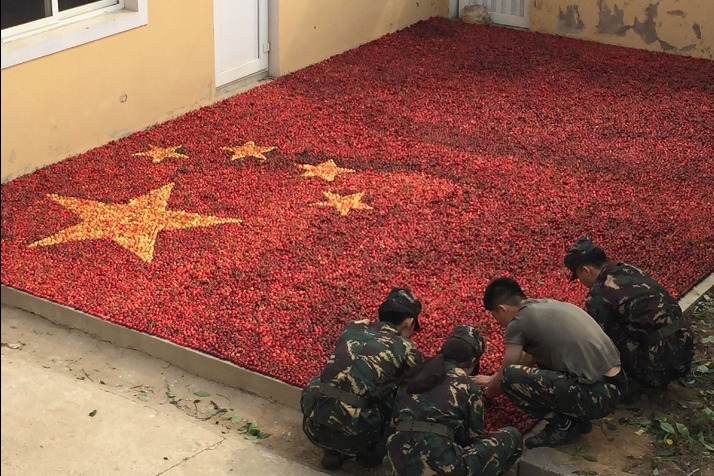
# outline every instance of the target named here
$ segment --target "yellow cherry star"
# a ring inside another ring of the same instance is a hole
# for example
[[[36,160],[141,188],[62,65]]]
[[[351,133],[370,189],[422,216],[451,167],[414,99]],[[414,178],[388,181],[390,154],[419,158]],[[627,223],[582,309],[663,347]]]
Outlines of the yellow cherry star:
[[[328,206],[336,208],[339,213],[343,216],[347,215],[352,209],[357,209],[370,210],[374,208],[362,202],[361,201],[364,192],[355,193],[350,195],[342,196],[328,191],[323,192],[328,201],[324,202],[319,202],[311,204],[314,206]]]
[[[226,223],[241,223],[240,219],[209,216],[182,211],[166,210],[168,199],[175,184],[170,183],[131,200],[124,204],[111,204],[93,200],[49,194],[49,198],[76,214],[82,219],[81,223],[68,227],[50,236],[30,244],[30,247],[53,245],[66,242],[106,238],[111,240],[128,251],[136,255],[145,262],[150,263],[153,259],[156,239],[159,231],[209,226]]]
[[[356,170],[337,167],[336,163],[331,159],[318,165],[298,164],[300,168],[304,169],[306,171],[300,175],[306,177],[318,177],[328,181],[333,181],[336,176],[341,173],[352,173]]]
[[[150,149],[149,151],[142,152],[131,154],[134,156],[146,156],[151,157],[153,163],[157,163],[161,162],[164,158],[188,158],[188,156],[184,154],[177,152],[182,146],[176,146],[163,148],[152,145],[149,145]]]
[[[247,157],[255,157],[263,161],[267,160],[263,153],[271,151],[275,149],[275,147],[256,146],[253,141],[247,141],[243,146],[225,147],[221,149],[233,152],[231,160],[241,159]]]

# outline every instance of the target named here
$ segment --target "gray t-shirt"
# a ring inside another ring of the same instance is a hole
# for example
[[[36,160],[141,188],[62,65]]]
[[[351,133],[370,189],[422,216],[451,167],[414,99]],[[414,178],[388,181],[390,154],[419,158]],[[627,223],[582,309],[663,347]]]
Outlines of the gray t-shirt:
[[[593,383],[598,380],[611,368],[620,364],[620,354],[610,338],[606,335],[593,318],[582,309],[572,304],[550,299],[528,299],[506,327],[504,342],[508,344],[519,344],[523,346],[524,351],[532,355],[538,363],[550,369],[577,375],[584,383]]]

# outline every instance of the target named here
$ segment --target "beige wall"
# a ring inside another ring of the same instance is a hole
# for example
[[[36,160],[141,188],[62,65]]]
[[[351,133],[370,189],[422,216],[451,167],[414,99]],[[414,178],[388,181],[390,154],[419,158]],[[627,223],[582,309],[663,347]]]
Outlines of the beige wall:
[[[196,8],[196,0],[150,0],[149,5],[149,25],[1,70],[2,103],[2,182],[106,143],[204,104],[215,95],[213,20],[212,1],[201,1],[202,8]]]
[[[278,76],[294,71],[378,38],[388,33],[402,29],[418,21],[435,16],[448,16],[449,0],[359,0],[355,1],[333,0],[271,0],[271,46],[270,69],[271,75]]]
[[[714,52],[714,0],[531,0],[530,9],[530,29],[534,31],[563,35],[594,41],[655,51],[661,51],[703,58],[712,59]]]

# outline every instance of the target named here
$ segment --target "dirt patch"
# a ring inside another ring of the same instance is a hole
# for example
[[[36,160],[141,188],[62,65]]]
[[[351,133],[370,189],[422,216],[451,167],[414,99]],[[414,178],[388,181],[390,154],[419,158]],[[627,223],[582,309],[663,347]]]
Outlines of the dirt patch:
[[[564,447],[562,451],[571,456],[577,469],[573,474],[599,476],[611,475],[674,476],[714,476],[713,461],[714,452],[714,288],[710,288],[685,314],[692,325],[695,335],[695,359],[690,375],[678,382],[671,384],[666,391],[649,393],[630,405],[624,406],[611,416],[596,423],[592,432],[575,444]]]

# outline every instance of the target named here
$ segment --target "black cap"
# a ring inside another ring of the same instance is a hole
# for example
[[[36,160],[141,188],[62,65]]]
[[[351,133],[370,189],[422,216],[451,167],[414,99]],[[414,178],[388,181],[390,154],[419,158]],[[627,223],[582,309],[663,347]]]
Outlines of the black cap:
[[[410,317],[414,319],[414,331],[420,331],[420,326],[418,316],[422,309],[421,303],[409,289],[405,288],[393,288],[379,307],[378,312],[382,321],[382,316],[390,315],[396,315],[403,319]]]
[[[471,326],[463,325],[457,325],[447,339],[451,339],[453,338],[465,341],[471,346],[474,351],[476,357],[479,358],[484,353],[485,347],[485,343],[484,339],[480,334],[477,329]]]
[[[604,254],[604,251],[593,243],[588,237],[581,237],[567,249],[564,261],[564,265],[571,270],[572,274],[570,281],[577,279],[576,270],[581,264],[588,263],[595,254]]]

